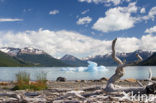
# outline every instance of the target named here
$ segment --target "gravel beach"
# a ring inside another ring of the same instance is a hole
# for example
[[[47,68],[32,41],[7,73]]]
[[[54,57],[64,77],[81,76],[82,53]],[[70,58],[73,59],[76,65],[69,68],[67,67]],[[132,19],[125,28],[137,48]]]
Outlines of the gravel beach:
[[[24,90],[20,90],[12,91],[11,89],[14,85],[14,83],[12,82],[5,82],[4,85],[1,81],[0,90],[0,103],[111,103],[115,102],[116,103],[120,102],[125,103],[133,103],[132,101],[125,99],[121,99],[119,98],[123,96],[123,94],[115,93],[117,94],[113,93],[114,94],[107,93],[103,90],[105,87],[107,81],[106,80],[100,81],[102,80],[78,80],[74,81],[70,81],[60,82],[52,81],[48,81],[48,89],[46,90],[36,91]],[[137,82],[137,80],[129,79],[127,80],[121,80],[116,83],[117,84],[121,86],[128,87],[140,86],[139,85]],[[146,85],[148,81],[144,80],[140,80],[140,82],[144,85]],[[134,101],[134,103],[138,103],[140,102]]]

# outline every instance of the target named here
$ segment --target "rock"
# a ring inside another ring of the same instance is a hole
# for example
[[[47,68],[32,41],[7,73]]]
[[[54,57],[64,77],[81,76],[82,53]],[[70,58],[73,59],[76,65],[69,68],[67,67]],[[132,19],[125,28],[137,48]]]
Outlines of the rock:
[[[116,81],[117,83],[122,82],[123,82],[125,81],[120,79]]]
[[[100,82],[100,80],[95,80],[92,82]]]
[[[27,102],[25,103],[46,103],[48,101],[44,98],[37,97],[35,98],[26,97],[23,99]]]
[[[103,89],[99,86],[100,87],[97,86],[95,87],[84,88],[83,91],[93,91]]]
[[[33,92],[27,92],[26,91],[25,96],[39,96],[40,94],[41,93]]]
[[[5,86],[10,85],[10,83],[8,82],[0,82],[0,85]]]
[[[146,93],[149,94],[156,94],[156,83],[154,83],[152,84],[147,86],[146,89]]]
[[[94,82],[94,80],[87,80],[90,82]]]
[[[79,101],[75,100],[57,100],[53,101],[53,103],[81,103]]]
[[[22,101],[23,101],[22,96],[19,94],[12,92],[3,92],[5,93],[0,93],[0,97],[4,97],[2,98],[4,99],[0,100],[0,102],[1,103],[1,101],[3,101],[2,103],[18,103]]]
[[[59,77],[55,80],[58,82],[66,82],[66,78],[64,77]]]
[[[11,92],[7,92],[5,93],[0,93],[0,96],[5,96],[14,98],[18,98],[20,96],[18,94]]]
[[[108,79],[104,77],[103,76],[100,80],[100,82],[107,81]]]
[[[152,77],[152,80],[155,81],[156,81],[156,77]]]
[[[18,103],[20,101],[18,99],[14,98],[7,98],[3,99],[3,102],[1,103]]]
[[[75,82],[81,82],[81,80],[75,80]]]
[[[88,81],[85,80],[81,80],[81,82],[86,83]]]
[[[48,86],[50,83],[50,81],[48,79],[46,83]]]
[[[134,83],[138,80],[131,78],[127,78],[129,79],[125,79],[125,81],[129,82],[133,82]]]

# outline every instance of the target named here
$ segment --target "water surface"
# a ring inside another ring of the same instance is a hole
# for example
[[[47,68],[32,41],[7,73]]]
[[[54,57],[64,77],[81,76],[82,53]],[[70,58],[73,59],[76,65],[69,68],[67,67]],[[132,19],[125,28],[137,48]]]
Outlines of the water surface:
[[[35,80],[35,75],[38,73],[42,72],[46,72],[47,74],[47,79],[50,80],[56,80],[56,78],[60,76],[65,77],[69,80],[86,80],[101,79],[99,78],[104,77],[109,78],[114,72],[116,68],[117,67],[105,67],[109,70],[107,71],[93,71],[89,72],[81,71],[80,72],[78,71],[72,72],[74,71],[65,71],[61,70],[64,68],[54,67],[0,67],[0,81],[10,81],[15,80],[15,74],[19,72],[20,71],[25,71],[29,73],[30,73],[31,79],[34,80]],[[147,79],[149,74],[149,68],[151,68],[153,76],[155,76],[156,78],[156,66],[134,66],[130,67],[126,67],[125,70],[125,75],[121,78],[123,79],[128,78],[143,79]],[[75,68],[72,69],[76,69],[76,66]]]

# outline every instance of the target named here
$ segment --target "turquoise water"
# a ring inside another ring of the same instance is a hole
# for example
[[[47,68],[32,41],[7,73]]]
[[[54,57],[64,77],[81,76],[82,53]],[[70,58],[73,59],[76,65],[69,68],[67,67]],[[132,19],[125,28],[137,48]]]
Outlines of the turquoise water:
[[[40,72],[42,72],[42,71],[47,73],[47,79],[50,80],[56,80],[56,78],[60,76],[65,77],[69,80],[86,80],[101,79],[99,78],[104,77],[109,78],[114,72],[116,68],[117,67],[106,67],[107,70],[103,71],[93,71],[89,72],[83,71],[71,71],[67,69],[68,70],[61,70],[65,68],[51,67],[0,67],[0,81],[10,81],[15,80],[15,74],[19,72],[20,71],[25,71],[29,73],[30,73],[32,81],[33,80],[35,80],[35,75]],[[121,78],[131,78],[140,79],[144,79],[148,78],[149,72],[148,74],[149,68],[151,68],[153,76],[155,76],[156,78],[156,66],[133,66],[131,67],[126,67],[125,70],[125,75]],[[71,68],[73,69],[77,69],[76,66],[75,68]]]

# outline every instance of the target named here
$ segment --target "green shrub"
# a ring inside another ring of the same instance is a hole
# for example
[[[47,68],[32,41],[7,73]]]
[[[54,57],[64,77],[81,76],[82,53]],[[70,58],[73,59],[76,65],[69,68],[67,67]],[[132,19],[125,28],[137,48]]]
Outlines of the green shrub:
[[[43,72],[40,72],[36,74],[36,79],[39,83],[40,82],[46,83],[47,81],[47,73]]]
[[[17,82],[14,87],[13,90],[27,90],[25,89],[32,90],[40,90],[47,89],[47,79],[46,76],[47,78],[47,73],[42,72],[38,73],[37,72],[36,78],[36,82],[30,82],[30,74],[26,72],[20,72],[16,74],[16,78]]]
[[[36,78],[37,84],[36,85],[41,89],[47,89],[47,73],[43,72],[38,73],[36,74]]]
[[[16,74],[16,79],[18,84],[19,82],[19,84],[22,83],[29,84],[30,78],[30,74],[24,71],[20,71],[20,72]]]

